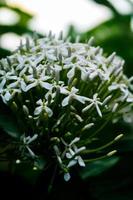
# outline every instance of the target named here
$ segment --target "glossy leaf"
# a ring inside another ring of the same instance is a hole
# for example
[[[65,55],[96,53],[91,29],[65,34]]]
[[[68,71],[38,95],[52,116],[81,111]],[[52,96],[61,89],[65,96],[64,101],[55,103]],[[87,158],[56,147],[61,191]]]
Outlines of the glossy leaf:
[[[20,135],[20,131],[16,124],[16,122],[14,118],[12,116],[8,115],[7,115],[0,113],[0,127],[7,133],[11,136],[15,138],[18,138]]]
[[[82,179],[86,179],[90,177],[94,177],[99,175],[105,171],[106,171],[113,166],[119,161],[119,157],[110,157],[112,158],[108,158],[106,159],[100,160],[90,163],[88,163],[84,169],[80,170],[80,175]]]

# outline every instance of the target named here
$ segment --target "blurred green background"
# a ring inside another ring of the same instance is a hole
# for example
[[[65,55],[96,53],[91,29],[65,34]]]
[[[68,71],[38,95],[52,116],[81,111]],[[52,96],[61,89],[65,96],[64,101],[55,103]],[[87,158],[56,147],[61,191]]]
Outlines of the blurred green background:
[[[113,146],[114,149],[118,149],[117,155],[110,158],[89,163],[85,169],[73,172],[73,177],[70,183],[66,183],[59,177],[57,177],[56,183],[51,194],[52,199],[78,199],[82,200],[86,199],[93,200],[133,200],[133,194],[132,188],[133,182],[133,124],[133,117],[131,113],[130,118],[131,123],[126,123],[120,122],[112,126],[112,125],[103,130],[109,135],[113,132],[125,133],[125,137],[118,144]],[[129,0],[125,0],[131,8],[129,13],[123,14],[119,12],[115,5],[114,1],[100,0],[92,0],[98,5],[102,5],[108,8],[112,12],[112,17],[106,21],[97,25],[97,26],[84,32],[79,32],[73,23],[66,29],[68,30],[66,36],[70,36],[73,43],[79,35],[80,37],[80,42],[86,42],[91,36],[95,36],[95,44],[101,46],[108,55],[115,51],[120,57],[124,58],[126,64],[125,65],[124,70],[127,76],[133,75],[133,1]],[[9,190],[10,188],[12,191],[12,195],[14,199],[21,199],[25,198],[38,199],[50,198],[45,190],[47,186],[48,175],[46,174],[40,177],[40,172],[31,172],[30,168],[23,166],[18,167],[15,171],[15,175],[3,175],[3,171],[6,166],[2,163],[0,164],[1,172],[1,188]],[[13,33],[19,36],[28,35],[33,36],[34,32],[29,26],[29,21],[34,20],[33,15],[23,10],[19,7],[15,7],[8,4],[8,1],[0,0],[0,10],[4,8],[12,11],[18,16],[18,20],[13,24],[0,24],[0,44],[1,44],[4,35],[8,33]],[[6,56],[11,54],[10,50],[1,45],[0,48],[0,58],[6,57]],[[0,125],[5,125],[13,127],[13,123],[9,123],[5,121],[1,121],[1,115],[0,118]],[[17,197],[15,186],[19,192],[23,191],[22,196]],[[43,33],[37,33],[40,38]],[[122,0],[118,0],[120,4]],[[28,186],[29,190],[26,190]]]

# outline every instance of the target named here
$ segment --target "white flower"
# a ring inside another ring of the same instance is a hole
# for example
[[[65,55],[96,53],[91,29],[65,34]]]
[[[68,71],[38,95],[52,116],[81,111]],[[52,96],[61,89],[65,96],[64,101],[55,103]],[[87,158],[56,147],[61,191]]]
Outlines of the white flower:
[[[62,143],[66,146],[67,150],[65,154],[66,156],[66,158],[70,159],[69,164],[68,162],[67,168],[69,168],[77,164],[77,162],[80,166],[84,167],[85,165],[84,161],[83,160],[80,155],[79,155],[81,151],[85,150],[87,148],[84,146],[79,148],[74,144],[77,143],[80,139],[81,138],[78,137],[74,138],[68,145],[62,138]]]
[[[27,149],[31,157],[34,158],[35,156],[34,152],[33,152],[29,146],[29,144],[30,144],[36,140],[38,136],[37,134],[34,134],[32,137],[30,136],[25,137],[24,134],[21,138],[21,139],[23,143],[23,145],[19,147],[21,148],[19,149],[23,148],[21,149],[26,148]]]
[[[62,69],[63,68],[59,65],[55,64],[54,66],[51,66],[51,68],[54,74],[56,81],[59,81],[60,79],[60,72]]]
[[[101,69],[95,69],[94,71],[90,73],[89,77],[92,81],[95,77],[100,76],[98,77],[102,80],[109,80],[109,73],[105,72]]]
[[[7,104],[7,102],[8,102],[14,97],[16,93],[21,93],[21,90],[19,89],[12,89],[8,87],[5,89],[3,89],[2,93],[1,91],[1,96],[4,103]]]
[[[5,89],[7,90],[3,91],[3,94],[1,94],[2,99],[4,103],[7,103],[12,97],[10,90]]]
[[[89,110],[91,107],[95,106],[96,109],[99,116],[102,117],[102,113],[99,107],[99,104],[101,106],[104,104],[98,100],[100,100],[100,98],[98,98],[98,94],[96,94],[98,93],[94,94],[92,99],[88,99],[88,101],[91,103],[83,109],[82,110],[83,113]]]
[[[69,149],[67,153],[66,152],[66,156],[69,160],[70,158],[70,160],[67,166],[69,168],[77,164],[77,162],[80,166],[85,167],[85,164],[81,156],[77,155],[79,153],[84,150],[85,150],[85,147],[77,148],[77,146],[76,145],[72,145],[71,149],[70,147]]]
[[[113,82],[112,85],[111,85],[108,87],[109,91],[120,90],[122,92],[122,96],[120,98],[121,101],[123,101],[128,97],[129,93],[128,86],[127,88],[126,84],[122,83],[117,83]]]
[[[28,77],[27,75],[27,79],[29,79],[31,83],[28,84],[28,86],[26,86],[26,91],[28,91],[33,88],[37,86],[41,86],[41,87],[46,89],[49,90],[52,88],[52,84],[51,84],[46,81],[50,79],[50,77],[48,76],[41,76],[37,78],[32,77],[34,76],[29,75]]]
[[[9,79],[10,81],[13,80],[17,80],[18,78],[15,74],[14,76],[14,71],[12,70],[9,72],[3,71],[5,70],[0,70],[0,82],[1,80],[0,85],[0,92],[1,92],[6,84],[6,83]]]
[[[76,73],[75,74],[76,70],[77,70],[81,71],[81,75],[82,77],[85,72],[85,69],[83,67],[79,67],[81,66],[77,63],[75,64],[71,63],[69,64],[64,66],[64,69],[66,69],[70,68],[67,74],[68,79],[70,80],[74,77]]]
[[[8,85],[8,87],[13,89],[17,88],[20,89],[25,92],[26,90],[26,84],[23,78],[22,77],[18,77],[16,81],[11,83],[11,84]]]
[[[73,88],[72,86],[71,91],[66,90],[65,88],[61,90],[61,93],[64,94],[69,95],[63,99],[62,104],[63,107],[67,106],[70,102],[70,101],[74,99],[82,103],[82,104],[86,103],[84,102],[89,100],[87,99],[89,98],[75,94],[80,90],[78,88],[77,90],[74,86]]]
[[[19,63],[16,68],[16,70],[20,70],[23,69],[24,66],[27,61],[29,61],[29,59],[25,56],[23,56],[17,55],[17,59]]]
[[[43,112],[47,113],[50,118],[53,114],[53,113],[52,109],[47,106],[47,102],[43,102],[41,99],[37,101],[36,104],[39,105],[39,106],[35,108],[34,113],[34,115],[39,115]]]
[[[23,139],[22,138],[24,145],[28,145],[37,139],[38,135],[36,134],[35,134],[31,137],[32,136],[23,137],[25,136],[22,137]]]

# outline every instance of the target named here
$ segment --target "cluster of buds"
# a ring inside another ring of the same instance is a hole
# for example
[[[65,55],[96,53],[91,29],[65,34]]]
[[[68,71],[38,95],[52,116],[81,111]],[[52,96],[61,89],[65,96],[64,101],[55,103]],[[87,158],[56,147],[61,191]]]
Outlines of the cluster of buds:
[[[70,172],[71,167],[78,164],[82,167],[85,167],[86,157],[92,153],[100,151],[119,139],[123,134],[117,135],[112,141],[95,149],[92,149],[94,138],[98,138],[98,133],[104,125],[109,121],[116,121],[122,116],[125,108],[129,108],[133,101],[133,96],[131,86],[132,78],[128,79],[123,73],[123,67],[124,61],[117,57],[114,53],[108,57],[104,55],[103,50],[99,47],[93,46],[93,38],[90,39],[89,42],[84,44],[79,42],[73,43],[61,37],[57,39],[51,33],[47,36],[40,39],[26,40],[25,44],[21,43],[18,49],[10,56],[0,61],[0,95],[3,101],[14,113],[20,128],[20,135],[17,139],[18,150],[17,153],[18,157],[16,163],[30,158],[33,163],[33,168],[37,168],[34,164],[37,158],[41,157],[50,164],[56,163],[64,174],[64,178],[66,181],[70,179]],[[107,152],[105,156],[109,156],[115,153],[115,149],[111,152]]]

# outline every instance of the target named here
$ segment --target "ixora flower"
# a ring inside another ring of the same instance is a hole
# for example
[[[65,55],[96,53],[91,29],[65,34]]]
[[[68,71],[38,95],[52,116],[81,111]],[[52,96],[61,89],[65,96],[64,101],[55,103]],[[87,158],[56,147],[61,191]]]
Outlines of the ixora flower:
[[[100,142],[99,133],[106,124],[117,120],[124,115],[125,110],[129,112],[133,101],[132,87],[131,82],[132,78],[128,79],[123,73],[123,66],[124,62],[119,58],[114,53],[108,57],[104,56],[103,50],[99,47],[92,46],[92,39],[87,43],[83,44],[78,42],[72,43],[61,38],[59,40],[50,34],[50,35],[40,39],[35,39],[22,45],[10,56],[0,60],[0,96],[3,101],[12,111],[16,117],[16,122],[20,128],[20,132],[17,138],[10,138],[16,145],[13,154],[15,158],[15,164],[19,163],[29,161],[33,164],[33,169],[39,169],[37,161],[40,159],[45,161],[48,166],[56,166],[60,172],[64,174],[64,178],[67,182],[70,178],[70,171],[72,167],[78,165],[85,168],[86,162],[92,160],[95,152],[98,158],[111,156],[116,150],[109,152],[106,149],[109,145],[121,138],[122,134],[116,135],[110,142],[110,137],[106,144]],[[94,141],[99,141],[97,145],[93,145]]]

